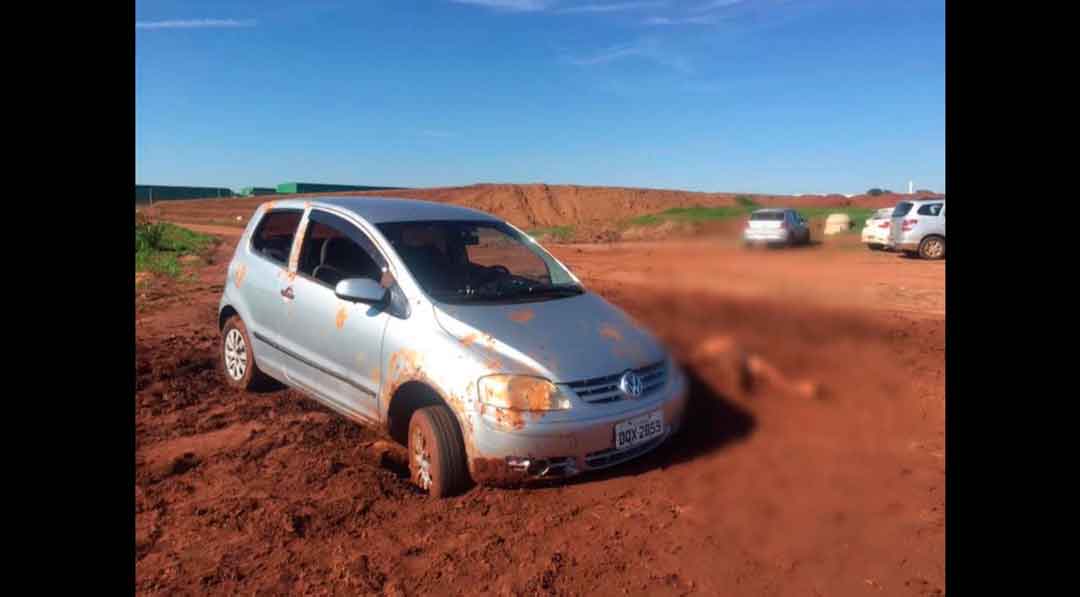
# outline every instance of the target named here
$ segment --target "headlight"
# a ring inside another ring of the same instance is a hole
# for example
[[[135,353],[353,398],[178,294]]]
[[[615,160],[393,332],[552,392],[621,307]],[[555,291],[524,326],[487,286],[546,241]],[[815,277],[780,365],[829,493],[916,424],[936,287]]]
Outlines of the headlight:
[[[569,409],[571,405],[569,399],[550,381],[537,377],[514,375],[490,375],[480,379],[478,385],[480,401],[484,404],[501,408],[523,411],[544,411]]]

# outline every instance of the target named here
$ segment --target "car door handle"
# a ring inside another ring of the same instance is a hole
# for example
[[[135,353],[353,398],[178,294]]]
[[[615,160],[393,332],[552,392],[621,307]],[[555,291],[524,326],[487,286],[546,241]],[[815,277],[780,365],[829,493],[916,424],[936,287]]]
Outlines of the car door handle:
[[[294,294],[291,286],[285,288],[280,291],[282,296],[289,299],[294,299]]]

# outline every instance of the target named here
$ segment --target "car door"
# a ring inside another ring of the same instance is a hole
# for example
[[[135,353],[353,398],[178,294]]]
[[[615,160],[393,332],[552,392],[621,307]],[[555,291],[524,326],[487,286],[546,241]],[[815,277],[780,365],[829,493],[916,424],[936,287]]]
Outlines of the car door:
[[[242,259],[230,282],[241,288],[246,309],[245,320],[254,344],[253,349],[258,365],[270,374],[285,375],[287,355],[278,348],[283,344],[286,332],[283,327],[286,313],[286,303],[281,293],[296,235],[302,222],[303,210],[294,208],[271,209],[261,218],[250,239],[241,250]]]
[[[923,205],[916,211],[919,218],[918,230],[920,239],[928,235],[944,235],[944,219],[942,215],[944,208],[944,203],[938,203],[936,202]]]
[[[289,380],[349,414],[373,421],[377,421],[382,339],[390,315],[385,308],[347,301],[337,297],[334,288],[340,280],[350,278],[370,278],[381,282],[387,261],[363,231],[340,215],[315,207],[308,214],[299,255],[292,267],[292,296],[287,306],[286,322],[293,358],[287,373]]]

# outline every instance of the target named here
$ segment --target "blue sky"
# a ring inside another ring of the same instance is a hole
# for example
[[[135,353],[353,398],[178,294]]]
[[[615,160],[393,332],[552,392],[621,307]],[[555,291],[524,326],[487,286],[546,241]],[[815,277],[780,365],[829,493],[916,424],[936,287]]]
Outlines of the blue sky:
[[[874,186],[905,191],[910,178],[917,188],[945,191],[945,128],[944,3],[913,0],[311,0],[139,0],[136,5],[136,179],[137,183],[221,186],[271,186],[287,181],[430,186],[496,182],[604,185],[759,193],[858,193]]]

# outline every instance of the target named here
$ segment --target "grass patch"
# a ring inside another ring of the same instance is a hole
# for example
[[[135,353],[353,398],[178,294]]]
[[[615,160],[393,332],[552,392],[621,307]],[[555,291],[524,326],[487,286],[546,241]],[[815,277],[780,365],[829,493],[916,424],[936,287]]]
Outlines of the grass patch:
[[[673,208],[659,213],[639,216],[622,221],[619,227],[624,229],[633,226],[654,226],[670,220],[685,222],[700,222],[750,216],[751,212],[762,207],[748,195],[739,195],[734,198],[738,206]],[[827,218],[829,214],[840,213],[848,214],[853,223],[853,231],[860,231],[866,220],[877,210],[873,208],[846,206],[848,207],[802,207],[795,210],[808,220]]]
[[[825,219],[829,214],[840,213],[846,214],[851,218],[853,226],[850,232],[861,232],[866,220],[877,210],[875,208],[857,207],[815,207],[795,208],[807,220],[818,218]]]
[[[759,204],[755,202],[751,196],[747,195],[737,195],[734,199],[739,205],[745,208],[751,209],[755,209],[759,207]]]
[[[148,271],[178,277],[182,270],[179,258],[186,255],[200,255],[211,247],[215,241],[213,237],[205,235],[168,223],[153,223],[145,221],[136,225],[135,232],[135,272]]]
[[[527,234],[534,238],[545,236],[553,237],[560,241],[568,241],[573,235],[574,230],[573,226],[567,225],[562,226],[542,227],[527,229],[526,231]]]
[[[636,226],[647,226],[656,225],[669,220],[688,222],[696,222],[725,219],[747,215],[752,209],[744,206],[722,206],[718,207],[704,207],[672,208],[656,214],[649,214],[635,217],[624,221],[621,227]]]

